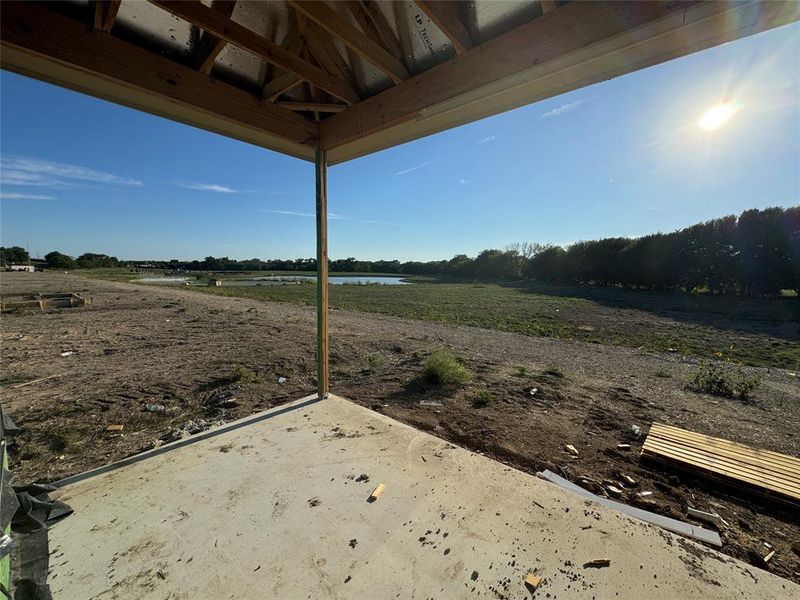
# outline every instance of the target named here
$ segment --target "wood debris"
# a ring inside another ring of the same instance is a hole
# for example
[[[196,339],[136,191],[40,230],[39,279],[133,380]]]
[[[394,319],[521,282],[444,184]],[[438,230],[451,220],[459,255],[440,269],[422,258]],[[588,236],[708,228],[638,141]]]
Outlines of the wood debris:
[[[538,576],[533,573],[528,573],[524,583],[527,588],[531,591],[536,590],[542,582],[542,578]]]
[[[691,507],[688,507],[687,512],[688,515],[693,518],[702,521],[718,525],[721,523],[721,517],[715,513],[701,511]]]
[[[384,493],[386,485],[381,482],[373,491],[368,498],[368,502],[373,502],[377,500]]]
[[[623,480],[627,483],[632,486],[636,486],[636,481],[628,475],[622,474],[621,476]]]
[[[565,451],[574,456],[578,456],[578,452],[576,448],[572,445],[571,444],[567,444],[566,446],[565,444]]]
[[[611,563],[611,559],[594,559],[583,564],[584,568],[600,568],[609,567]]]
[[[617,445],[617,449],[622,450],[629,450],[631,447],[631,445],[626,443],[618,443]]]
[[[111,432],[118,432],[123,430],[125,425],[121,424],[112,424],[112,425],[107,426],[106,431]]]

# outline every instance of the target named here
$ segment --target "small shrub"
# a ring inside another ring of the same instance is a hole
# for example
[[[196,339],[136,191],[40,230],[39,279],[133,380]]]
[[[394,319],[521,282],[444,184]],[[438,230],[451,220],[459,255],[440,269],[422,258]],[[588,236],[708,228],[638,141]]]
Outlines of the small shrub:
[[[478,408],[482,408],[488,406],[490,402],[494,401],[494,394],[487,389],[482,389],[477,392],[473,402],[473,405]]]
[[[722,364],[705,362],[699,364],[697,368],[689,377],[688,386],[695,391],[726,397],[748,399],[760,384],[760,378],[754,375],[750,377],[740,366],[735,369],[727,368]]]
[[[664,369],[658,369],[653,373],[655,377],[662,378],[670,378],[672,374],[668,371]]]
[[[384,365],[385,361],[384,357],[378,353],[373,353],[367,356],[367,360],[368,370],[374,370]]]
[[[441,385],[463,385],[469,382],[471,378],[471,374],[462,361],[446,349],[437,349],[425,360],[423,373],[425,378],[430,382]]]
[[[525,377],[529,375],[530,373],[529,369],[525,366],[517,366],[515,370],[515,375],[519,377]]]
[[[246,384],[253,383],[257,378],[255,373],[250,368],[239,366],[233,369],[227,380],[231,383],[237,383]]]

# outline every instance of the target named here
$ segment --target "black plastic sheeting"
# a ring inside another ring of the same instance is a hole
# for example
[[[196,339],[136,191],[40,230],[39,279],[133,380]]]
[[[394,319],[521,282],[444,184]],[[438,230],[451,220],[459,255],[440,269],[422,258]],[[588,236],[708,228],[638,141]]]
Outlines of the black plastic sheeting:
[[[73,512],[69,506],[62,502],[50,498],[49,493],[57,488],[42,484],[34,484],[14,487],[11,483],[12,474],[6,469],[2,469],[0,480],[0,532],[10,523],[13,543],[11,574],[11,591],[14,600],[52,600],[52,596],[47,580],[49,568],[49,555],[48,528]],[[7,414],[0,408],[0,439],[7,442],[9,437],[19,431]]]

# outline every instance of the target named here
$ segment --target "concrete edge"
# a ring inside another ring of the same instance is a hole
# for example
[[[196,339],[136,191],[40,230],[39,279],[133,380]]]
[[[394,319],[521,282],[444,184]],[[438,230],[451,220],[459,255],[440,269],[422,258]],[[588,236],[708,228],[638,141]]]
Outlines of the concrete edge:
[[[202,441],[284,414],[291,411],[310,406],[322,400],[318,395],[312,394],[286,404],[271,408],[228,423],[217,428],[211,429],[174,442],[169,443],[157,448],[127,457],[118,461],[61,479],[50,484],[56,488],[63,488],[72,484],[83,481],[150,458]]]

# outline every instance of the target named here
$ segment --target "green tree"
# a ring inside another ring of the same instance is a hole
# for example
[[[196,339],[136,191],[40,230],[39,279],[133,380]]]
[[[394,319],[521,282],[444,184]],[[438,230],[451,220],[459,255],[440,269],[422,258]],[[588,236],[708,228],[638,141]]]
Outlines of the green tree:
[[[49,268],[64,270],[70,270],[75,268],[75,261],[72,257],[53,250],[45,256],[45,260]]]

